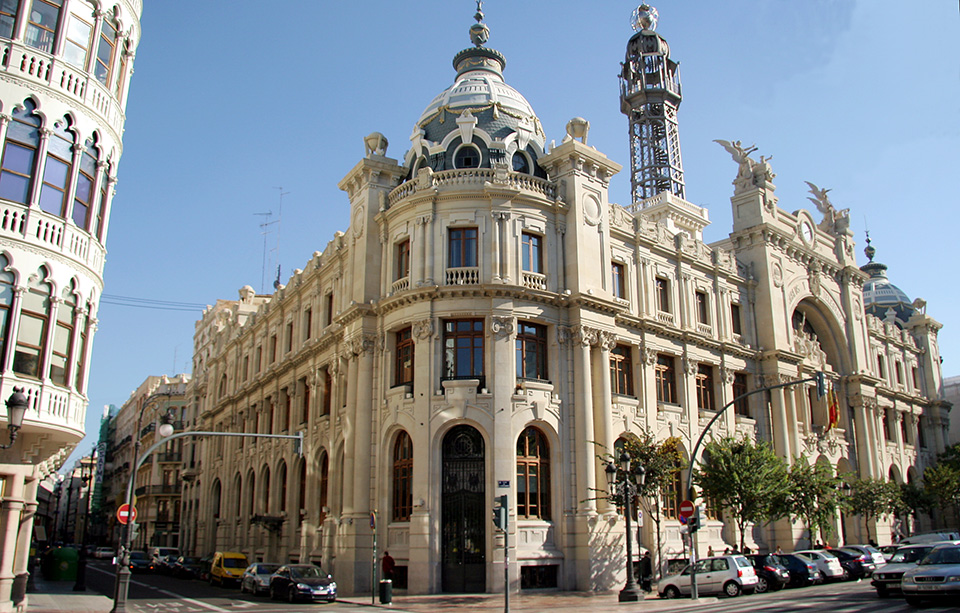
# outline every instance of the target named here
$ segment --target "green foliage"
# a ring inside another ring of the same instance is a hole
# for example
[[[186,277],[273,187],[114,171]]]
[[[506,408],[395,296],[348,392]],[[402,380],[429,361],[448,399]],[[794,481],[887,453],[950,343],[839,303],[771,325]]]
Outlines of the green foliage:
[[[938,454],[937,459],[939,464],[948,466],[960,473],[960,443],[953,444],[953,446],[946,448],[944,452]]]
[[[908,514],[915,515],[921,512],[930,513],[933,509],[935,505],[935,501],[932,495],[923,487],[910,483],[905,483],[900,485],[900,500],[904,514]]]
[[[789,471],[789,486],[787,495],[779,501],[783,511],[793,519],[802,523],[809,530],[811,545],[818,533],[826,541],[832,530],[832,519],[834,518],[840,502],[837,491],[840,481],[839,477],[833,476],[833,468],[829,465],[818,463],[811,465],[804,456],[799,456]]]
[[[941,509],[960,503],[960,470],[951,465],[949,460],[926,468],[923,477],[925,488],[931,495],[937,506]]]
[[[761,523],[779,518],[781,510],[775,503],[788,488],[788,469],[785,461],[777,455],[772,446],[765,442],[754,443],[748,439],[736,439],[728,437],[707,443],[704,452],[704,461],[694,473],[694,481],[706,499],[723,509],[728,510],[737,523],[740,536],[740,550],[744,548],[744,534],[747,523]]]
[[[841,502],[844,507],[853,513],[861,516],[868,521],[874,518],[907,511],[901,493],[901,487],[895,482],[870,477],[862,478],[847,474],[844,478],[851,488],[844,495]],[[869,540],[869,523],[867,536]]]
[[[638,487],[638,494],[641,499],[659,496],[672,485],[675,473],[684,468],[683,456],[680,450],[680,440],[676,437],[670,437],[659,443],[652,432],[645,430],[634,436],[630,436],[625,439],[624,451],[630,454],[632,464],[640,464],[645,468],[644,481],[642,487],[633,479],[634,484]]]

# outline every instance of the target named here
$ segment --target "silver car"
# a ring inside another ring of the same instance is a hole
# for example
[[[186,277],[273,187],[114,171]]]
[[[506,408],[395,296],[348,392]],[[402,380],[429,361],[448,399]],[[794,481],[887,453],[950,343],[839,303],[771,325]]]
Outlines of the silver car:
[[[816,564],[825,581],[838,581],[844,579],[844,570],[837,557],[825,550],[821,549],[815,550],[806,550],[794,552],[795,554]]]
[[[923,599],[947,596],[960,596],[960,545],[937,545],[922,558],[916,567],[905,572],[901,582],[901,589],[907,602],[914,606],[920,605]]]
[[[934,548],[934,544],[900,546],[892,557],[889,563],[878,567],[872,575],[871,585],[876,588],[878,597],[883,598],[887,597],[891,591],[901,591],[901,580],[906,571],[915,568],[920,560]]]
[[[278,570],[282,566],[278,563],[255,563],[249,565],[245,570],[241,578],[240,588],[242,593],[261,594],[269,593],[270,583],[270,576]]]
[[[697,561],[697,575],[698,595],[722,593],[730,597],[739,596],[742,592],[751,593],[755,590],[758,580],[755,570],[749,560],[741,555],[729,555],[706,558]],[[681,573],[662,578],[658,583],[659,593],[662,598],[674,598],[691,594],[691,585],[690,566],[688,565]]]
[[[845,545],[841,548],[848,551],[854,552],[858,555],[863,555],[868,558],[872,558],[872,562],[878,566],[885,564],[886,560],[882,552],[878,549],[868,544],[866,545]]]

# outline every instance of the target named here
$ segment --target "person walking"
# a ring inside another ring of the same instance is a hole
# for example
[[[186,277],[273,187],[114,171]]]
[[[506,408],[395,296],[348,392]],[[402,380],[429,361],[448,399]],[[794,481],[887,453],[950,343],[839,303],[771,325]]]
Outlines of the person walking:
[[[644,591],[648,593],[652,591],[652,561],[650,552],[646,551],[642,557],[640,563],[641,587]]]
[[[395,560],[390,556],[388,551],[384,551],[384,555],[382,559],[382,567],[383,579],[392,581],[395,564]]]

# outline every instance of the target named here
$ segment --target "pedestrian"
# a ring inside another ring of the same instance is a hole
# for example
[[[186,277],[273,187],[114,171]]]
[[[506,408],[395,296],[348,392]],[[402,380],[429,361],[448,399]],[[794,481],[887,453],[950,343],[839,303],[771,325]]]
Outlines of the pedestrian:
[[[384,551],[384,555],[382,559],[382,565],[383,579],[392,581],[392,577],[395,566],[395,560],[390,556],[388,551]]]
[[[749,546],[745,546],[743,552],[746,556],[747,555],[751,554],[751,548],[750,550]]]
[[[707,557],[713,557],[714,555],[714,551],[711,544],[711,546],[708,547],[707,553]]]
[[[776,549],[776,554],[779,555],[783,553],[781,547],[778,545]]]
[[[730,553],[730,548],[728,547],[726,547],[724,551],[724,555],[729,555]]]
[[[643,555],[640,562],[641,588],[648,593],[652,591],[652,561],[650,552],[646,551]]]

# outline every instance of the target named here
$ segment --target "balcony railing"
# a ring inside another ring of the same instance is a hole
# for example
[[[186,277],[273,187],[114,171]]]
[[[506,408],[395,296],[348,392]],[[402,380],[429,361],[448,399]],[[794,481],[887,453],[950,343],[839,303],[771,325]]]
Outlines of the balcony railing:
[[[479,267],[460,267],[458,268],[448,268],[446,271],[446,285],[474,285],[479,284]]]
[[[539,290],[546,290],[546,275],[538,273],[525,271],[522,274],[522,282],[524,287]]]
[[[147,485],[136,488],[135,493],[137,496],[152,495],[179,495],[181,492],[181,487],[178,483],[174,485]]]
[[[178,463],[182,462],[182,452],[169,452],[165,453],[160,453],[156,455],[157,462],[173,462]]]

